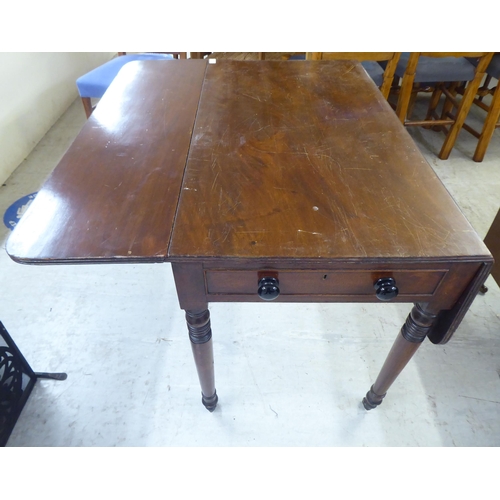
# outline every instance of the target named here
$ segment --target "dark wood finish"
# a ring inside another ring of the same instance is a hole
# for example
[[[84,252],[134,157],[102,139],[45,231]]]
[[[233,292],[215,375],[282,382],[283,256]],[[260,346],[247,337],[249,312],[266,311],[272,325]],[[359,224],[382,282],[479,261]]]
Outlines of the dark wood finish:
[[[415,304],[392,347],[378,377],[366,395],[362,402],[366,410],[373,409],[381,403],[391,385],[407,364],[420,346],[435,321],[437,316],[427,310],[425,305]]]
[[[281,292],[281,300],[285,300],[285,296],[306,295],[314,299],[314,295],[341,296],[362,296],[363,301],[376,301],[374,283],[382,277],[394,277],[401,292],[399,300],[406,302],[416,300],[424,295],[431,298],[448,270],[425,271],[405,270],[392,271],[380,270],[369,270],[363,271],[318,269],[320,270],[280,270],[278,274]],[[256,271],[220,270],[206,270],[207,295],[255,295],[258,278]]]
[[[203,310],[208,308],[208,300],[205,293],[205,285],[203,265],[200,263],[192,263],[188,264],[180,263],[172,263],[172,269],[176,286],[179,303],[181,308],[185,310]]]
[[[484,240],[486,245],[492,254],[495,260],[495,263],[492,269],[491,274],[500,287],[500,210],[499,210]]]
[[[211,413],[215,409],[218,399],[215,388],[214,367],[212,336],[210,321],[210,314],[207,309],[202,311],[186,311],[186,318],[192,350],[199,378],[202,391],[202,403]]]
[[[449,286],[444,289],[443,293],[450,293],[460,291],[460,295],[451,308],[447,306],[443,307],[443,301],[444,295],[437,300],[432,301],[432,305],[438,306],[442,309],[436,321],[432,326],[427,336],[435,344],[444,344],[448,342],[458,327],[473,301],[489,274],[492,266],[492,260],[491,257],[477,266],[473,275],[459,276],[453,277],[449,282]],[[468,271],[463,264],[456,267],[462,272]],[[462,288],[462,283],[468,283],[466,287]]]
[[[168,61],[135,61],[127,64],[113,82],[97,108],[33,202],[34,209],[23,218],[8,243],[8,252],[14,260],[29,263],[164,261],[166,255],[206,65],[206,61]]]
[[[492,258],[400,124],[381,94],[367,84],[368,76],[356,62],[277,62],[227,61],[208,66],[168,259],[188,267],[197,262],[196,278],[199,301],[261,301],[257,293],[258,276],[271,269],[278,273],[280,294],[275,301],[377,301],[373,285],[379,277],[394,276],[401,289],[396,301],[426,302],[438,309],[439,324],[447,326],[433,330],[433,342],[447,341],[460,322],[455,321],[467,308],[477,290],[468,287],[484,277],[477,271]],[[447,312],[462,300],[452,314]],[[206,289],[201,291],[202,278]]]
[[[168,256],[171,261],[195,258],[267,259],[278,257],[282,265],[287,258],[296,267],[298,259],[314,259],[324,263],[331,259],[357,259],[364,262],[368,259],[433,259],[485,255],[486,249],[400,123],[391,108],[358,63],[339,61],[222,61],[208,66]]]
[[[368,399],[376,403],[414,353],[422,331],[435,343],[448,342],[491,268],[491,255],[409,137],[389,105],[357,61],[221,61],[206,65],[206,61],[170,61],[148,65],[146,61],[135,66],[134,78],[120,77],[15,229],[6,249],[16,261],[28,263],[75,263],[157,261],[171,262],[181,308],[185,310],[189,333],[206,408],[213,410],[217,402],[214,380],[212,338],[207,303],[214,301],[260,301],[257,288],[262,277],[278,279],[280,292],[275,301],[311,302],[378,301],[374,287],[379,278],[395,278],[399,293],[393,300],[417,303]]]

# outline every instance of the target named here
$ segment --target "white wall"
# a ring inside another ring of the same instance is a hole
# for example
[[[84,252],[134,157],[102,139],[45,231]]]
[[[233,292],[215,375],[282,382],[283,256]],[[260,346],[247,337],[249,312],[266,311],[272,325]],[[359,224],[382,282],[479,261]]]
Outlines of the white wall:
[[[39,141],[78,96],[75,79],[113,57],[113,53],[0,53],[0,183],[3,183],[32,150]]]

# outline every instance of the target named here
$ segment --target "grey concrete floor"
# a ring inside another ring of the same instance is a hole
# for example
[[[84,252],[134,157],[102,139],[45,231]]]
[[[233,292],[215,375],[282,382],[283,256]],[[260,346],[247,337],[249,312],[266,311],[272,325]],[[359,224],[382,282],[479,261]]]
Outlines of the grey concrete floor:
[[[479,295],[449,345],[435,346],[426,341],[392,387],[381,407],[367,413],[360,401],[373,382],[412,305],[406,304],[211,304],[217,390],[221,402],[213,414],[203,408],[183,315],[178,304],[170,265],[25,266],[12,262],[4,250],[10,231],[2,224],[0,231],[0,318],[35,371],[67,372],[67,381],[38,380],[7,445],[11,447],[103,446],[216,447],[280,446],[285,447],[407,447],[500,446],[500,289],[490,276],[486,295]],[[448,161],[436,158],[444,135],[429,130],[411,129],[410,134],[480,236],[484,237],[500,205],[500,132],[498,128],[483,163],[474,163],[471,158],[477,141],[463,130]],[[16,200],[39,189],[86,120],[78,99],[0,189],[1,214]]]

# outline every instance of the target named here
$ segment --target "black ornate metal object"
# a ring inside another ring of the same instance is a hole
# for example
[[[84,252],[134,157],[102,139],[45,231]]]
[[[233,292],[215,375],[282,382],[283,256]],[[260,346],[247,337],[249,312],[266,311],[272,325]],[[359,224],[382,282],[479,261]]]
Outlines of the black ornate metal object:
[[[41,373],[33,371],[7,331],[0,321],[0,446],[5,446],[21,412],[38,378],[48,378],[58,380],[64,380],[68,377],[66,373]]]
[[[396,285],[394,278],[380,278],[374,283],[374,287],[376,291],[376,295],[379,300],[384,301],[388,301],[394,299],[398,295],[399,291]]]
[[[258,283],[258,294],[261,299],[268,301],[274,300],[278,297],[280,293],[279,284],[279,279],[272,277],[265,277],[260,279]]]

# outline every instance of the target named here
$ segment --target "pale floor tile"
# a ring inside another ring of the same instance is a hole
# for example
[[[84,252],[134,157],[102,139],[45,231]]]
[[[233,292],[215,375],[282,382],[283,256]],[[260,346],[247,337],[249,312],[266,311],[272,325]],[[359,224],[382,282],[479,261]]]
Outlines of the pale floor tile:
[[[361,405],[361,399],[372,384],[411,306],[402,304],[211,304],[217,389],[221,403],[213,414],[203,408],[183,314],[178,305],[170,265],[23,266],[12,262],[4,250],[9,231],[2,225],[0,232],[0,318],[35,371],[66,371],[67,381],[38,380],[7,446],[360,446],[500,446],[500,290],[491,277],[488,281],[489,292],[478,296],[453,339],[444,347],[425,342],[390,390],[382,406],[368,413]],[[418,145],[481,237],[485,235],[500,205],[500,129],[496,133],[483,164],[471,161],[475,140],[463,131],[449,161],[436,159],[443,136],[428,130],[410,130]],[[0,213],[19,197],[37,191],[85,121],[81,103],[77,100],[0,190]]]

